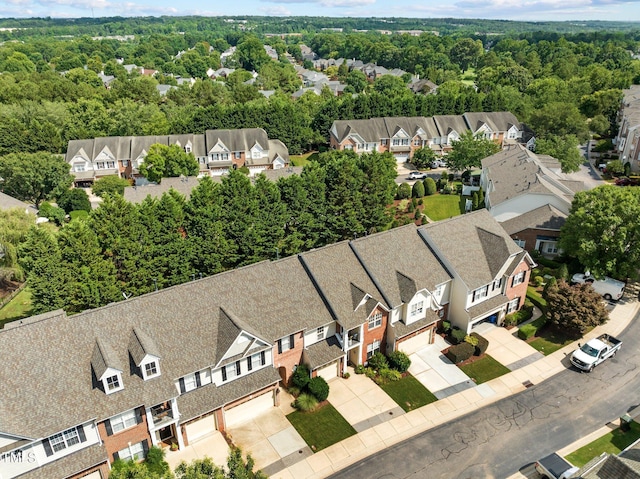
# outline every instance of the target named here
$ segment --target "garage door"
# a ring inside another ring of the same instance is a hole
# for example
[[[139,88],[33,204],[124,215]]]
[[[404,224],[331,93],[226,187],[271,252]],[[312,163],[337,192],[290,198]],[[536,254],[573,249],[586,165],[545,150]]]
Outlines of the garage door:
[[[274,407],[273,392],[271,391],[232,408],[225,412],[225,420],[227,428],[249,421],[258,416],[268,411]]]
[[[187,437],[190,444],[205,436],[212,433],[216,430],[215,418],[213,414],[193,422],[186,425],[185,428]]]
[[[83,479],[102,479],[102,475],[101,475],[100,471],[95,471],[85,476],[82,476]]]
[[[407,354],[411,354],[425,347],[430,344],[431,335],[433,330],[431,329],[427,331],[422,333],[421,333],[416,336],[402,342],[398,344],[398,349],[406,353]]]
[[[409,155],[407,154],[402,155],[396,154],[398,155],[394,155],[396,159],[397,163],[399,163],[401,164],[409,161]]]
[[[317,370],[317,375],[323,378],[327,381],[338,377],[338,362],[335,362],[323,367],[322,367]]]

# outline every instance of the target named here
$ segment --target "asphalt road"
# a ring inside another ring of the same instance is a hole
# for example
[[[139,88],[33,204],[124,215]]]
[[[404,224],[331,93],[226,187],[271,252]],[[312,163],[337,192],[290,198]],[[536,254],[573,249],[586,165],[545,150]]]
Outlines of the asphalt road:
[[[567,366],[567,370],[522,392],[407,440],[355,464],[335,474],[331,478],[368,479],[376,478],[383,479],[418,478],[474,479],[505,478],[526,467],[536,460],[567,445],[612,421],[640,403],[640,350],[636,338],[640,337],[639,313],[620,337],[625,342],[618,354],[598,367],[590,375],[569,367],[568,357],[563,361]]]

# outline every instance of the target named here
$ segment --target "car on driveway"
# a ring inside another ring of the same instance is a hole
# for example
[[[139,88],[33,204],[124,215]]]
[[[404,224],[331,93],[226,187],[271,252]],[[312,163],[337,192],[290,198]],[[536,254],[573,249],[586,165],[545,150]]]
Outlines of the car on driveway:
[[[446,167],[446,162],[442,160],[433,160],[430,165],[431,168],[434,169],[444,167]]]
[[[625,177],[620,177],[622,178],[617,178],[614,183],[618,186],[638,186],[638,182],[637,180]]]
[[[427,175],[424,173],[417,171],[411,171],[407,178],[409,180],[416,180],[423,179],[427,178]]]

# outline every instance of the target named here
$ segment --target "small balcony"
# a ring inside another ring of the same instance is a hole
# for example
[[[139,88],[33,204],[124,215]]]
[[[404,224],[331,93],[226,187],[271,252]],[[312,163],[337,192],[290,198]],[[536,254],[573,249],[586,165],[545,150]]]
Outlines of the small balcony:
[[[171,407],[171,403],[169,402],[163,404],[155,406],[151,408],[151,414],[153,421],[153,425],[155,429],[161,428],[164,424],[168,424],[174,421],[174,415]]]

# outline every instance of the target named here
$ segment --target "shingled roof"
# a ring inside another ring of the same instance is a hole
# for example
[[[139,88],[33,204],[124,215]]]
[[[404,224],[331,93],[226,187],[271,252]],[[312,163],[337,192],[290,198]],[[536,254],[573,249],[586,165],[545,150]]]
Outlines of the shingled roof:
[[[558,232],[566,221],[567,215],[551,205],[547,204],[503,222],[500,224],[510,236],[529,228],[549,230]]]

